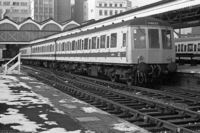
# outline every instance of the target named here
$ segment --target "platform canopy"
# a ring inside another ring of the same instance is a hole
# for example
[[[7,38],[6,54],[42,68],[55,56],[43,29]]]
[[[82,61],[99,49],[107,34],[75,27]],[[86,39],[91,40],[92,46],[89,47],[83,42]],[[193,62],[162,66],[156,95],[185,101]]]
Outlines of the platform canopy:
[[[42,38],[55,34],[62,32],[74,27],[79,26],[79,24],[72,20],[67,21],[60,24],[61,23],[58,23],[52,19],[49,19],[40,23],[39,23],[35,21],[30,18],[28,18],[22,22],[21,23],[17,23],[8,18],[9,17],[5,17],[1,20],[0,21],[0,44],[29,44],[29,42],[37,39]]]

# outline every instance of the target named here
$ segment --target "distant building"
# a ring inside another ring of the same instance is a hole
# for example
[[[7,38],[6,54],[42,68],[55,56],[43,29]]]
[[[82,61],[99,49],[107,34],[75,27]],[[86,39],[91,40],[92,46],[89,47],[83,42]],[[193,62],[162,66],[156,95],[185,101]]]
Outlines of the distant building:
[[[83,7],[84,3],[85,0],[75,0],[74,8],[73,12],[74,10],[73,14],[74,20],[79,23],[82,23],[84,20],[84,15],[83,17],[84,8],[83,10],[84,5]]]
[[[71,19],[71,1],[69,0],[31,0],[31,10],[32,12],[31,17],[36,21],[40,22],[50,18],[52,18],[56,21],[60,23],[67,20]]]
[[[55,21],[59,22],[60,23],[65,21],[71,19],[71,0],[55,0],[54,3],[54,9],[55,7],[54,12],[54,17]]]
[[[2,20],[4,16],[7,16],[12,20],[16,22],[20,22],[27,18],[31,16],[30,5],[30,0],[0,0],[0,16]]]
[[[75,0],[74,17],[75,21],[79,22],[79,23],[93,19],[97,20],[114,15],[121,13],[128,10],[132,9],[132,2],[128,0]]]

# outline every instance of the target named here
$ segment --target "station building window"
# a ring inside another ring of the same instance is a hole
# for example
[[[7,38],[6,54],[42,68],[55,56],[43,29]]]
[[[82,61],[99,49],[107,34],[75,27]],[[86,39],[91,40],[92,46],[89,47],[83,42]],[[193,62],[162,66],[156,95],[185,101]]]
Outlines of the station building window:
[[[110,10],[110,15],[113,15],[113,10]]]
[[[107,16],[108,15],[108,11],[106,10],[104,10],[104,15]]]
[[[6,1],[4,1],[3,4],[5,6],[10,6],[10,2]]]
[[[102,16],[103,15],[102,10],[99,10],[99,15]]]
[[[118,12],[118,10],[115,10],[115,14],[119,13]]]
[[[21,2],[21,6],[28,6],[28,3],[26,2]]]

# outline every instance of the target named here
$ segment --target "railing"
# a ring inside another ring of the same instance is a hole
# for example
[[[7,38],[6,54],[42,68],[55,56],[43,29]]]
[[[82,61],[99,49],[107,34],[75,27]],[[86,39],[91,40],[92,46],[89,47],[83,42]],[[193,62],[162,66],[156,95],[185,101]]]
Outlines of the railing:
[[[20,53],[17,55],[4,65],[1,67],[3,68],[1,68],[4,74],[11,74],[13,70],[17,68],[18,66],[18,73],[20,76],[21,66],[21,53]],[[18,61],[16,63],[9,67],[10,64],[13,63],[14,60],[17,59],[18,57]]]

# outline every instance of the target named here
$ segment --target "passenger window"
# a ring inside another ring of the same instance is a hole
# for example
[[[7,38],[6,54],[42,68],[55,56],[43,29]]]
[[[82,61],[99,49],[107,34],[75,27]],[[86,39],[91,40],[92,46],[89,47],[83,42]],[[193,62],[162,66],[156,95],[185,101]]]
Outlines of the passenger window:
[[[181,52],[183,52],[183,44],[181,44]]]
[[[188,51],[187,50],[187,48],[185,44],[184,46],[184,52]]]
[[[194,51],[197,51],[197,47],[195,43],[194,46]]]
[[[113,48],[117,46],[117,33],[112,33],[111,36],[111,46],[109,47]]]
[[[84,50],[84,41],[82,39],[82,50]]]
[[[96,37],[92,37],[92,49],[96,49]]]
[[[99,49],[99,36],[97,39],[97,49]]]
[[[109,44],[110,45],[109,43],[110,41],[109,38],[111,37],[107,36],[107,48],[109,48]]]
[[[73,39],[72,44],[72,50],[75,50],[75,41]]]
[[[64,48],[65,44],[63,41],[62,46],[62,51],[64,51],[64,50],[65,46]]]
[[[162,39],[163,49],[172,49],[172,44],[171,31],[169,30],[162,30]],[[183,47],[183,46],[182,45],[182,47]],[[183,48],[182,49],[183,51]]]
[[[142,48],[146,48],[146,34],[145,29],[144,29],[138,28],[140,29],[136,29],[133,31],[133,35],[134,43],[135,48],[142,49]]]
[[[188,52],[193,52],[193,44],[188,44]]]
[[[175,52],[179,52],[177,50],[177,44],[175,47]]]
[[[91,49],[91,39],[89,39],[89,49]]]
[[[180,44],[178,44],[178,52],[180,52]]]
[[[102,35],[100,38],[100,48],[105,48],[106,40],[106,35]]]
[[[88,49],[88,38],[85,38],[84,41],[84,49]]]
[[[198,51],[200,51],[200,43],[198,43]]]
[[[126,40],[127,36],[126,38],[126,33],[123,33],[123,40],[122,44],[124,45],[121,46],[126,47]]]
[[[148,31],[149,37],[148,35],[149,39],[149,47],[152,48],[160,48],[159,39],[159,34],[158,29],[149,29]]]

